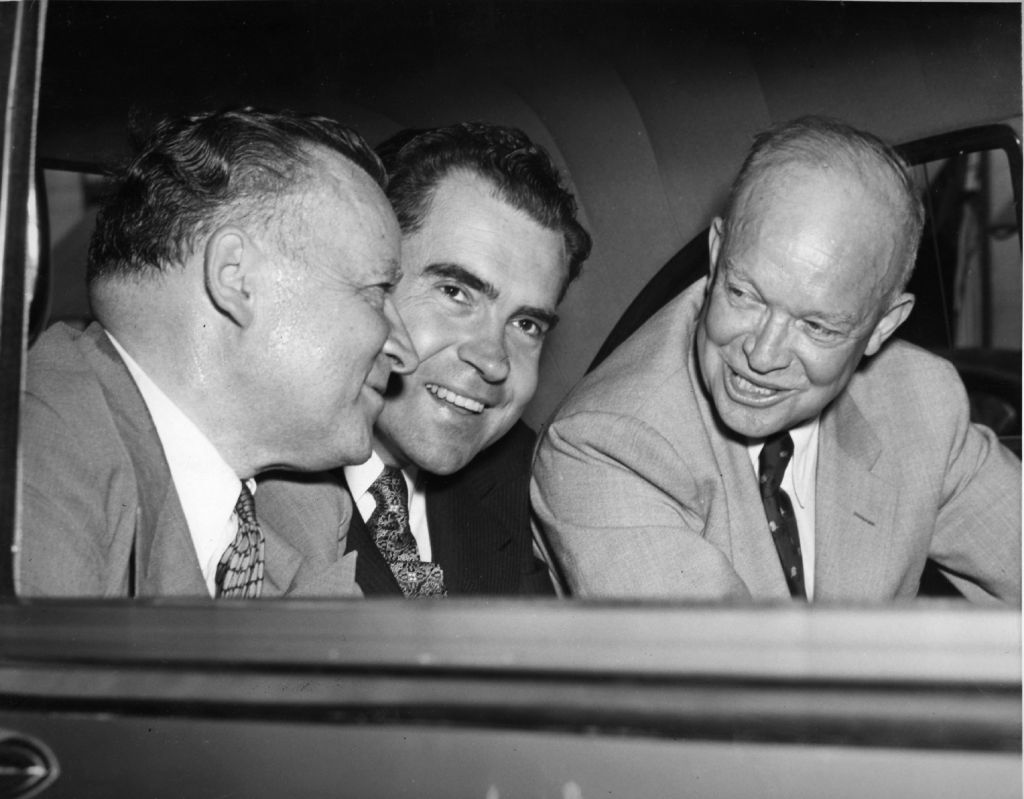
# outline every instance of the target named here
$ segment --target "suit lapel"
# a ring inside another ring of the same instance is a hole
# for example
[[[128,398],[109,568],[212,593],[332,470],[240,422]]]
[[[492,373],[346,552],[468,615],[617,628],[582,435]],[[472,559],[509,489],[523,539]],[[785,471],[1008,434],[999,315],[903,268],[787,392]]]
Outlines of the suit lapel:
[[[745,444],[734,440],[725,440],[717,457],[726,459],[727,465],[721,472],[736,476],[735,484],[726,491],[728,514],[725,527],[731,531],[731,559],[737,572],[755,599],[789,599],[790,595],[767,522],[761,497],[757,485],[757,477]]]
[[[102,385],[113,419],[132,464],[137,486],[138,509],[135,522],[134,568],[136,586],[130,592],[136,595],[208,595],[207,590],[188,531],[187,525],[155,427],[136,384],[102,328],[94,323],[85,332],[82,350]]]
[[[881,597],[884,588],[885,564],[890,562],[891,532],[897,503],[896,482],[879,471],[882,444],[847,390],[822,417],[816,486],[815,555],[815,596],[817,600]]]
[[[446,585],[450,594],[489,593],[514,590],[519,568],[512,558],[512,537],[503,521],[506,516],[501,510],[510,498],[505,491],[514,491],[513,486],[485,462],[473,462],[456,474],[446,477],[428,476],[426,482],[427,514],[434,560],[444,568]]]
[[[365,595],[391,594],[401,596],[402,592],[389,566],[380,553],[345,483],[340,469],[337,475],[352,503],[352,515],[346,542],[346,553],[358,553],[356,564],[356,580]]]
[[[357,554],[345,554],[352,517],[357,515],[345,489],[328,475],[302,474],[260,477],[255,497],[258,519],[265,538],[266,554],[263,596],[343,596],[352,595],[356,572]]]
[[[767,523],[754,469],[744,440],[739,439],[719,422],[710,400],[702,390],[703,382],[696,359],[695,350],[691,345],[687,365],[691,385],[695,387],[697,403],[707,435],[707,441],[714,455],[718,478],[714,488],[724,496],[725,518],[707,520],[708,533],[713,544],[726,553],[735,570],[755,599],[789,599],[790,595]],[[718,503],[708,504],[713,510]]]
[[[84,335],[91,346],[82,347],[102,385],[116,425],[133,466],[137,487],[138,510],[136,515],[134,552],[135,596],[209,596],[208,591],[156,429],[137,386],[102,328],[93,324]],[[342,489],[312,477],[293,476],[283,480],[261,480],[256,496],[257,514],[266,542],[264,595],[332,596],[352,594],[356,557],[341,557],[343,529],[352,507],[338,501]]]
[[[264,533],[266,560],[263,591],[263,597],[287,596],[294,597],[321,597],[349,595],[356,578],[357,554],[336,553],[332,560],[325,551],[323,558],[306,557],[283,537],[271,523],[260,520],[260,526]]]

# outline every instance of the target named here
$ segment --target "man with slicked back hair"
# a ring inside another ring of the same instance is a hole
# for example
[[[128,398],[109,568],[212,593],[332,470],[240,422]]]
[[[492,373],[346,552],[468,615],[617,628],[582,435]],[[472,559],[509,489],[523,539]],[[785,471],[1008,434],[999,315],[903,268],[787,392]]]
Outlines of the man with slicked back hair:
[[[577,219],[576,202],[547,154],[518,129],[480,123],[462,123],[432,130],[404,131],[377,148],[391,176],[387,192],[401,225],[403,277],[394,298],[421,360],[418,368],[393,380],[375,430],[373,458],[363,465],[345,468],[345,480],[359,511],[350,529],[349,546],[359,552],[357,579],[366,594],[425,596],[480,594],[542,594],[554,591],[544,567],[533,555],[530,536],[528,485],[534,433],[519,419],[536,389],[542,346],[557,320],[557,306],[590,252],[590,238]],[[387,543],[387,526],[379,523],[385,499],[380,480],[402,495],[403,556]]]
[[[99,215],[90,246],[87,275],[94,322],[82,332],[59,323],[44,333],[29,352],[22,429],[23,512],[15,554],[16,589],[23,596],[204,596],[230,598],[356,594],[354,557],[345,555],[351,505],[328,470],[367,458],[389,376],[416,368],[417,358],[395,310],[392,293],[400,275],[398,226],[385,196],[386,176],[379,159],[358,135],[327,118],[244,109],[162,119],[143,142]]]

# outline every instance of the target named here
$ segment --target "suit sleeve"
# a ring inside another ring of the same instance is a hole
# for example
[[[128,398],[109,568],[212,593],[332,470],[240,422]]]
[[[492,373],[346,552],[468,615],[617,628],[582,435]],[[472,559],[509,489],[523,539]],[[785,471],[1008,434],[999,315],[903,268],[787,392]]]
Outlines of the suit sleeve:
[[[552,597],[557,595],[547,568],[544,562],[531,555],[531,561],[527,569],[521,576],[518,593],[521,595],[540,596]]]
[[[969,422],[969,408],[965,391],[950,366],[952,387],[945,401],[936,400],[933,406],[948,409],[947,426],[952,432],[936,523],[929,554],[964,596],[976,602],[997,599],[1019,606],[1021,599],[1021,461],[1001,444],[989,428]]]
[[[91,433],[90,440],[101,441],[104,436],[97,430],[86,431],[88,421],[62,413],[30,392],[23,397],[22,421],[20,430],[22,494],[20,530],[14,553],[15,585],[19,596],[124,596],[127,590],[127,571],[136,513],[134,478],[130,471],[109,466],[119,460],[106,457],[101,447],[114,445],[108,442],[98,448],[87,446],[84,434]]]
[[[544,434],[535,459],[531,493],[536,522],[572,593],[586,597],[681,597],[697,599],[749,598],[749,591],[723,552],[704,538],[705,521],[698,484],[686,468],[686,458],[653,428],[635,419],[621,415],[588,411],[570,414],[555,421]]]

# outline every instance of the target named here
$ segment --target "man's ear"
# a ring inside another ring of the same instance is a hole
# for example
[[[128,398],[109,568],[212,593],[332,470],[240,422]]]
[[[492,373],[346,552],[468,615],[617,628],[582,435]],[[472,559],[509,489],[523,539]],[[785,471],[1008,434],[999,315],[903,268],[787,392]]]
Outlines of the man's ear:
[[[724,223],[722,217],[716,217],[712,220],[709,230],[708,236],[709,258],[709,275],[705,287],[704,300],[707,302],[715,282],[718,261],[722,245]]]
[[[721,217],[715,217],[712,222],[709,228],[708,238],[709,252],[709,286],[713,281],[722,244],[724,222]]]
[[[231,226],[217,228],[207,241],[204,253],[204,278],[207,292],[212,302],[219,311],[243,328],[251,324],[254,314],[254,298],[253,294],[254,278],[253,268],[258,259],[258,249],[244,231]]]
[[[885,342],[908,317],[915,303],[915,296],[909,293],[902,293],[892,301],[889,308],[877,323],[871,334],[864,355],[873,356]]]

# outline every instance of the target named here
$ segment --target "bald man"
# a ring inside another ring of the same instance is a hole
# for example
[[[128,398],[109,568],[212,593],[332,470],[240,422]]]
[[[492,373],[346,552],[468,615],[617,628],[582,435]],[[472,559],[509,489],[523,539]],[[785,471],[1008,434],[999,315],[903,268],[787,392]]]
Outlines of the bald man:
[[[992,431],[969,422],[967,395],[952,364],[891,337],[912,310],[914,299],[906,290],[923,222],[923,209],[902,161],[876,137],[835,121],[805,117],[758,137],[732,188],[725,216],[714,221],[710,233],[710,274],[660,311],[575,389],[545,433],[535,464],[532,493],[542,543],[548,544],[570,590],[582,596],[634,596],[715,599],[879,602],[916,596],[926,560],[932,559],[966,597],[1020,604],[1021,461],[1000,445]]]

